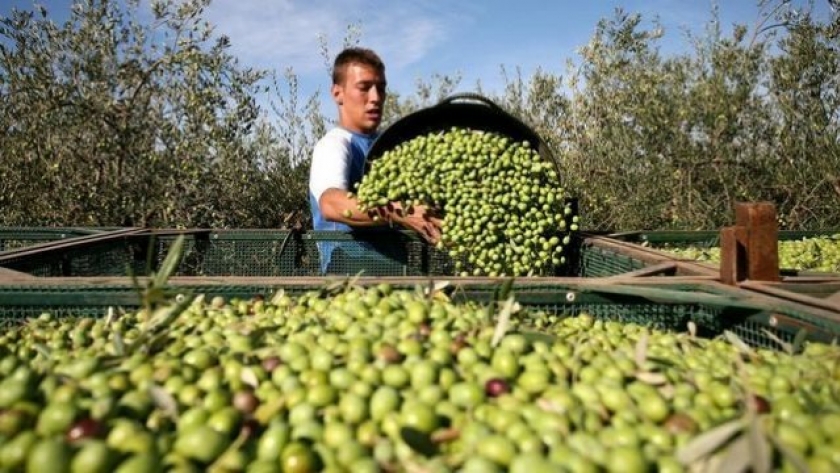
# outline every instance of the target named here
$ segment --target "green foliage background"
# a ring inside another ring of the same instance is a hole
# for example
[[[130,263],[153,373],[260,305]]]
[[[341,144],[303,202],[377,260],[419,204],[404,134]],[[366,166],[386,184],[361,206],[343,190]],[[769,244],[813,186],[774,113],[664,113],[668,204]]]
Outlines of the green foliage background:
[[[58,25],[46,10],[16,11],[0,19],[0,225],[51,225],[231,227],[309,226],[306,186],[311,148],[330,123],[316,96],[302,97],[294,70],[266,71],[244,66],[229,52],[231,39],[216,34],[202,16],[210,0],[156,1],[151,22],[138,20],[139,1],[76,0],[69,21]],[[735,201],[768,200],[776,203],[783,229],[840,228],[840,53],[840,24],[837,14],[820,22],[807,11],[793,11],[787,2],[760,1],[754,25],[737,25],[731,33],[721,32],[714,8],[704,35],[683,37],[689,46],[683,54],[663,55],[659,46],[680,32],[667,32],[652,20],[622,10],[599,22],[589,43],[568,61],[565,75],[537,71],[528,77],[502,69],[505,89],[487,95],[535,129],[552,147],[562,169],[568,192],[580,198],[586,230],[713,229],[730,222]],[[459,90],[482,91],[481,84],[466,88],[457,74],[421,78],[412,94],[390,95],[385,125]],[[344,44],[360,43],[360,30],[350,27]],[[266,94],[270,97],[268,111],[257,105]]]

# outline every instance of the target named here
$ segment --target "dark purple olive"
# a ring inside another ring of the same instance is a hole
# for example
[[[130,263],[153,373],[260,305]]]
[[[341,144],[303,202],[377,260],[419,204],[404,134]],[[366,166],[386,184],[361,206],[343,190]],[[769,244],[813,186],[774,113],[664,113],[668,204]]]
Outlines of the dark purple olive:
[[[262,360],[262,366],[265,371],[270,374],[275,369],[282,364],[282,360],[277,356],[270,356]]]
[[[100,437],[104,432],[104,427],[102,423],[92,418],[84,418],[74,423],[66,433],[66,439],[70,442],[74,442],[80,440]]]
[[[253,419],[246,419],[242,424],[240,430],[240,434],[244,439],[248,439],[255,438],[259,436],[261,432],[261,426],[257,420]]]
[[[765,398],[756,394],[748,396],[747,401],[755,411],[756,413],[761,414],[769,412],[771,408],[769,401]]]
[[[398,363],[402,361],[403,357],[401,353],[393,346],[389,344],[384,344],[380,349],[378,354],[378,358],[379,358],[387,363]]]
[[[490,378],[485,384],[485,391],[488,397],[497,397],[510,392],[510,387],[507,381],[503,379],[499,378]]]
[[[236,409],[245,414],[250,414],[254,412],[259,405],[259,399],[255,396],[253,392],[247,390],[236,392],[233,398],[233,405]]]

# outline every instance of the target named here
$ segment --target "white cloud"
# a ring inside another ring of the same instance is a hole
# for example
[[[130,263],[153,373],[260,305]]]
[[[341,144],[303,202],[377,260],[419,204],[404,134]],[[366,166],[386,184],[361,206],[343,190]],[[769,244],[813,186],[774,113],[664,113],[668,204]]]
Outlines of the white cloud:
[[[325,61],[321,54],[319,35],[325,35],[332,55],[342,46],[349,25],[361,25],[361,43],[376,50],[383,56],[390,71],[397,71],[423,59],[429,52],[445,43],[451,31],[469,19],[467,13],[439,0],[422,2],[376,2],[372,0],[311,0],[307,1],[289,0],[216,0],[207,10],[207,19],[217,27],[217,32],[231,37],[233,51],[244,63],[280,70],[291,67],[299,74],[305,75],[326,72]]]

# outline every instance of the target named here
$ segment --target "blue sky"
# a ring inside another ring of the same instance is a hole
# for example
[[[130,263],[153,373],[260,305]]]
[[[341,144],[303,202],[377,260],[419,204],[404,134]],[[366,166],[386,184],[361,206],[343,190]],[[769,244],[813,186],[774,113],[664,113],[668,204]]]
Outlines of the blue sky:
[[[659,18],[666,31],[664,48],[676,50],[686,45],[682,30],[700,31],[711,17],[712,2],[708,0],[594,0],[588,1],[552,0],[417,0],[411,1],[358,0],[214,0],[205,17],[231,39],[234,53],[246,64],[281,71],[290,67],[299,75],[302,93],[320,92],[323,103],[329,104],[327,70],[320,52],[319,36],[324,35],[333,54],[339,50],[348,24],[361,25],[361,44],[377,50],[386,62],[390,89],[403,94],[411,93],[418,78],[429,79],[434,74],[461,74],[461,90],[471,90],[479,79],[486,90],[496,91],[502,84],[501,65],[511,69],[519,66],[526,78],[537,68],[562,74],[568,59],[577,59],[576,50],[589,40],[599,19],[611,16],[617,7],[640,13],[647,19]],[[754,24],[758,16],[757,0],[722,0],[718,3],[724,28],[736,23]],[[59,19],[67,14],[71,0],[40,0]],[[30,9],[33,0],[0,0],[0,14],[7,15],[13,7]],[[818,13],[828,13],[827,0],[815,0]],[[806,0],[793,0],[793,4],[808,5]],[[141,0],[147,8],[149,0]]]

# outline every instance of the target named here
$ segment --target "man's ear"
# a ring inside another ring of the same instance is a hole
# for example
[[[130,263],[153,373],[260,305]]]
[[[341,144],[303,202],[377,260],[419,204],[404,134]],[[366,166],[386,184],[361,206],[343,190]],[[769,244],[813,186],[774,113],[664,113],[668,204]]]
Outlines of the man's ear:
[[[332,87],[331,92],[333,98],[335,102],[339,105],[343,105],[343,89],[339,86],[334,84]]]

